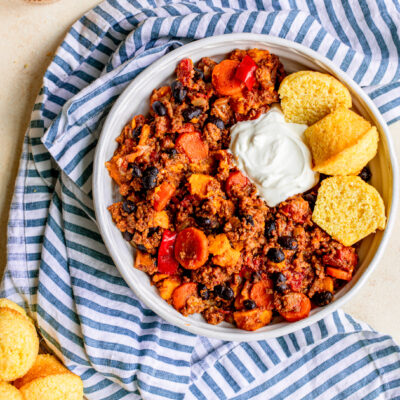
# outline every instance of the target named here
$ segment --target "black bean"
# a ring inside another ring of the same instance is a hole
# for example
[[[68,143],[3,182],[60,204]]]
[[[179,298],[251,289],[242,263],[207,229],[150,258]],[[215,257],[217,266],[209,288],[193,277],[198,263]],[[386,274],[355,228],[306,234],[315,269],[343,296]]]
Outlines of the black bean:
[[[151,236],[159,231],[160,228],[158,227],[153,227],[149,228],[149,230],[148,235]]]
[[[132,240],[133,236],[134,235],[128,232],[129,231],[125,231],[124,233],[123,231],[123,236],[124,240],[128,241],[129,243]]]
[[[137,249],[143,252],[147,252],[147,249],[144,245],[140,244],[136,244]]]
[[[204,284],[200,283],[198,283],[198,293],[200,297],[204,300],[207,300],[209,297],[209,292],[207,288]]]
[[[171,84],[172,94],[172,95],[177,104],[182,104],[187,94],[187,88],[185,88],[181,82],[177,80],[176,80]]]
[[[234,297],[234,293],[232,289],[228,286],[220,285],[218,285],[214,287],[214,291],[215,295],[225,300],[230,300]]]
[[[198,107],[190,107],[183,110],[182,115],[185,121],[188,122],[195,118],[196,118],[202,114],[203,110],[202,108]]]
[[[289,236],[282,236],[278,238],[278,243],[284,248],[290,250],[296,250],[298,246],[298,244],[296,239]]]
[[[324,306],[328,304],[333,300],[333,296],[332,292],[328,291],[325,291],[321,292],[316,292],[314,295],[312,299],[315,304],[319,306]]]
[[[150,190],[154,188],[157,184],[158,169],[155,167],[148,167],[144,172],[143,174],[142,181],[143,188],[146,190]]]
[[[276,248],[270,248],[267,253],[267,256],[269,260],[275,263],[279,263],[283,261],[285,259],[285,255],[284,254],[280,249]]]
[[[222,285],[216,285],[213,290],[215,295],[219,297],[221,297],[224,286]]]
[[[285,283],[287,279],[285,275],[284,274],[280,272],[277,272],[272,275],[272,279],[276,285],[277,284]]]
[[[226,300],[230,300],[234,297],[234,293],[232,289],[228,286],[225,286],[223,291],[222,294],[222,298]]]
[[[140,126],[136,126],[135,128],[132,132],[132,138],[134,139],[140,135],[142,130],[143,125],[138,125]]]
[[[174,148],[172,148],[168,150],[168,154],[171,155],[169,156],[173,158],[178,153],[176,149]]]
[[[194,75],[194,79],[196,80],[203,79],[204,77],[204,73],[200,69],[194,68],[195,73]]]
[[[274,221],[273,220],[269,220],[265,222],[265,235],[267,238],[271,238],[273,237],[273,233],[276,229],[276,225]]]
[[[167,112],[166,107],[160,101],[156,101],[152,104],[152,108],[154,112],[160,116],[165,116]]]
[[[367,182],[371,179],[372,175],[372,174],[369,168],[367,166],[363,168],[359,175],[360,178],[366,182]]]
[[[217,220],[206,217],[198,216],[196,216],[196,221],[199,226],[205,229],[212,230],[217,229],[219,226],[219,224]]]
[[[286,277],[283,273],[279,272],[272,274],[272,279],[274,283],[274,285],[275,291],[276,291],[281,294],[285,293],[288,289],[288,286],[286,282],[287,281]]]
[[[137,177],[138,178],[142,177],[142,172],[140,168],[136,165],[134,164],[130,164],[129,167],[132,168],[132,177],[135,178]]]
[[[126,213],[130,214],[136,211],[136,207],[135,203],[129,200],[125,200],[122,204],[122,208]]]
[[[303,195],[304,200],[306,200],[307,201],[309,205],[311,210],[313,211],[314,209],[317,197],[316,195],[312,193],[308,193],[308,194]]]
[[[252,216],[250,215],[246,215],[244,218],[247,223],[253,226],[254,226],[254,220]]]
[[[223,121],[219,118],[213,115],[212,115],[208,117],[204,125],[211,123],[215,125],[220,129],[223,130],[225,127],[225,125]]]
[[[282,283],[280,284],[275,286],[275,291],[281,294],[283,294],[289,289],[287,284],[286,283]]]
[[[255,307],[256,309],[256,304],[253,300],[249,299],[243,301],[243,306],[244,304],[245,309],[250,310],[254,309]]]

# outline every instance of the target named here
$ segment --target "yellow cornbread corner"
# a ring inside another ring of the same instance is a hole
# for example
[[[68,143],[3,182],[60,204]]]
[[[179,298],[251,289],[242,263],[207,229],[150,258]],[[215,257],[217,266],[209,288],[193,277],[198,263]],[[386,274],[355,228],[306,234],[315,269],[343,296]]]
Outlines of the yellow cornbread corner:
[[[336,240],[346,246],[350,246],[379,229],[383,230],[386,222],[384,203],[379,193],[375,188],[356,176],[335,176],[323,180],[319,189],[316,204],[312,216],[312,220]]]
[[[27,316],[25,310],[21,307],[12,301],[6,298],[0,298],[0,308],[7,308],[12,309],[16,311],[25,316]]]
[[[311,125],[318,121],[340,106],[348,108],[352,106],[351,96],[349,90],[339,81],[331,75],[313,71],[300,71],[286,76],[280,85],[278,92],[280,96],[282,110],[285,116],[286,121],[295,123]]]
[[[10,384],[5,382],[0,382],[0,400],[24,400],[19,390]]]
[[[307,129],[304,134],[312,154],[314,170],[329,175],[349,175],[358,174],[363,167],[376,155],[377,151],[379,138],[376,127],[372,126],[368,121],[354,112],[343,107],[339,107],[333,112]]]
[[[15,386],[19,388],[25,399],[34,400],[83,400],[83,384],[80,378],[71,372],[58,361],[54,356],[48,355],[38,355],[37,359],[32,367],[24,377],[14,382]]]
[[[0,380],[6,381],[12,381],[23,376],[32,366],[38,354],[39,346],[39,342],[35,327],[28,317],[23,315],[18,311],[3,306],[0,311]]]

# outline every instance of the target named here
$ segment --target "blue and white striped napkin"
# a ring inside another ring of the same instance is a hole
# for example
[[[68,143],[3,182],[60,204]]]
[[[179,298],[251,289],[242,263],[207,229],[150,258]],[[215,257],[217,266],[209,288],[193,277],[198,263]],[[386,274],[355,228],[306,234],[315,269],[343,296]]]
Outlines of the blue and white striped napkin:
[[[26,306],[48,345],[76,373],[83,378],[87,399],[277,399],[400,399],[400,350],[390,337],[382,335],[340,311],[309,327],[292,334],[272,340],[247,343],[224,342],[195,336],[165,322],[142,304],[129,289],[113,264],[101,239],[94,217],[91,188],[92,162],[98,136],[107,113],[117,97],[137,74],[167,52],[192,40],[214,35],[235,32],[253,32],[278,36],[301,43],[327,56],[364,87],[389,123],[400,119],[400,6],[398,0],[323,1],[311,0],[218,0],[196,1],[140,0],[108,0],[88,13],[73,25],[45,75],[43,86],[37,99],[25,140],[9,223],[8,264],[0,294]]]

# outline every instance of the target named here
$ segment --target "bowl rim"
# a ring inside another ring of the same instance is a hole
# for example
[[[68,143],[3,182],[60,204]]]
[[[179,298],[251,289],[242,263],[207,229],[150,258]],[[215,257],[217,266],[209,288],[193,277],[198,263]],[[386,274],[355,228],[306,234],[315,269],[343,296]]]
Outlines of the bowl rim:
[[[218,339],[234,341],[251,341],[272,338],[288,334],[304,328],[322,319],[342,306],[361,289],[376,267],[384,252],[394,225],[399,199],[399,170],[391,134],[385,120],[377,107],[370,98],[356,82],[329,59],[304,45],[285,39],[263,34],[249,33],[233,33],[196,40],[171,51],[150,65],[134,78],[118,97],[108,114],[97,143],[93,166],[93,175],[92,188],[94,207],[96,218],[101,235],[108,251],[115,265],[127,284],[135,294],[143,303],[166,321],[185,330],[195,334]],[[287,47],[300,53],[320,63],[332,71],[350,88],[359,96],[379,123],[382,132],[385,136],[392,170],[392,187],[391,206],[385,229],[378,247],[369,264],[353,286],[342,296],[312,315],[304,319],[278,328],[274,330],[249,332],[233,328],[228,334],[224,332],[218,332],[206,328],[213,326],[201,327],[191,325],[189,319],[187,324],[181,322],[175,315],[167,310],[159,310],[136,288],[123,268],[119,266],[119,256],[116,249],[111,246],[106,230],[100,222],[104,211],[96,193],[99,181],[99,168],[105,168],[100,159],[100,149],[105,139],[103,132],[108,130],[113,116],[120,106],[129,95],[130,89],[136,82],[152,74],[157,68],[182,53],[182,58],[187,53],[201,45],[214,44],[217,40],[224,42],[231,41],[233,49],[236,41],[244,40],[262,42],[267,46],[272,45]]]

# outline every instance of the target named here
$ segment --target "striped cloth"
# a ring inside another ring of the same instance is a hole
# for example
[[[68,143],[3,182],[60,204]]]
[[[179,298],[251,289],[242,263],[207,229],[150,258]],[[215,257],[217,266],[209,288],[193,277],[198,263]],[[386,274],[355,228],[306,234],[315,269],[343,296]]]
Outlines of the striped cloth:
[[[171,50],[194,39],[232,32],[251,32],[269,34],[299,42],[327,56],[364,87],[389,123],[400,119],[400,43],[399,39],[400,7],[398,0],[368,0],[334,2],[327,0],[222,0],[194,1],[134,0],[108,0],[88,13],[73,25],[44,76],[44,83],[36,102],[25,140],[11,211],[8,235],[8,264],[0,294],[26,307],[36,322],[48,346],[76,373],[82,377],[88,399],[289,399],[400,399],[400,350],[390,337],[382,335],[340,311],[298,332],[271,340],[246,343],[225,342],[196,336],[167,323],[142,304],[126,285],[108,255],[96,225],[91,194],[92,160],[98,136],[106,115],[116,98],[139,72]]]

